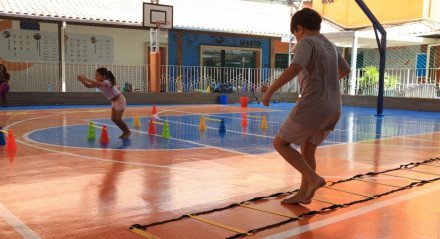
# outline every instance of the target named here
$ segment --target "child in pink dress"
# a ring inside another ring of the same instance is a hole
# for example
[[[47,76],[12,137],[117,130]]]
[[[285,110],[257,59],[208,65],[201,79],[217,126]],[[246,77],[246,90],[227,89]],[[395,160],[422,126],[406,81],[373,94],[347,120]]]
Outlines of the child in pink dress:
[[[114,123],[123,131],[123,134],[118,138],[125,139],[129,138],[131,132],[126,123],[122,120],[123,113],[127,106],[125,97],[121,93],[116,87],[116,80],[114,76],[111,71],[106,68],[97,68],[95,75],[95,80],[87,79],[84,75],[80,75],[76,78],[81,82],[88,88],[98,87],[102,93],[106,98],[112,102],[112,113],[111,118]]]

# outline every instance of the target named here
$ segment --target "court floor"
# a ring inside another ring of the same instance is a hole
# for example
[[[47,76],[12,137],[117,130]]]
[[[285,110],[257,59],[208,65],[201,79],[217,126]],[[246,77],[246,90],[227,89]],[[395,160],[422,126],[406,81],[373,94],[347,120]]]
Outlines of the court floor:
[[[221,207],[256,197],[294,190],[299,187],[300,175],[273,150],[272,141],[279,127],[294,104],[278,103],[266,108],[255,104],[244,110],[237,105],[175,105],[157,106],[158,115],[151,115],[151,106],[130,106],[126,112],[125,118],[133,133],[129,140],[118,140],[120,132],[110,120],[108,106],[74,107],[13,107],[0,111],[0,126],[13,130],[18,144],[18,152],[10,154],[0,150],[0,238],[84,238],[88,239],[107,238],[143,238],[127,229],[132,224],[147,224]],[[386,110],[383,118],[374,117],[374,108],[344,107],[342,117],[336,128],[317,152],[318,172],[329,181],[338,181],[358,174],[393,168],[406,163],[422,161],[440,156],[440,113]],[[303,218],[250,235],[246,238],[440,238],[440,182],[436,181],[354,205]],[[231,227],[223,228],[191,218],[187,218],[149,228],[145,231],[157,238],[228,238],[240,231],[247,231],[286,220],[285,215],[296,215],[328,206],[329,202],[335,205],[361,199],[363,195],[375,195],[391,190],[389,185],[402,186],[415,181],[440,177],[440,160],[429,165],[422,165],[413,170],[401,170],[385,175],[378,175],[371,180],[382,184],[353,181],[335,186],[339,191],[328,188],[319,189],[315,200],[308,206],[291,206],[279,204],[285,196],[256,201],[250,205],[261,210],[237,207],[203,215],[203,219]],[[108,127],[110,142],[106,147],[99,144],[100,128],[103,124]],[[93,121],[98,139],[94,141],[87,140],[88,123]],[[148,120],[154,116],[158,135],[148,135]],[[160,136],[165,120],[169,125],[171,139],[166,139]],[[200,116],[206,118],[207,131],[199,131]],[[225,120],[226,134],[219,134],[219,119]],[[250,125],[246,129],[240,125],[244,112]],[[260,129],[262,115],[267,117],[268,129]],[[134,117],[140,117],[141,127],[133,128]]]

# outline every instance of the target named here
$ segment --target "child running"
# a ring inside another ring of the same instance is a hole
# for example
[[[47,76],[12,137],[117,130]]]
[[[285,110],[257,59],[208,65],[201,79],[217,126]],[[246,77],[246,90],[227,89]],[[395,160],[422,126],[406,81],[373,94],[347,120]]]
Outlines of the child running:
[[[10,74],[7,72],[7,68],[2,64],[0,64],[0,92],[2,104],[2,107],[7,107],[7,93],[8,93],[10,88],[8,83],[10,78]]]
[[[112,102],[112,112],[111,119],[124,133],[118,138],[124,139],[128,139],[131,133],[131,132],[126,124],[122,119],[123,113],[127,106],[125,97],[121,93],[116,87],[116,80],[114,76],[111,71],[106,68],[97,68],[95,75],[95,80],[87,79],[84,75],[80,75],[76,78],[88,88],[98,87],[102,93],[106,98]]]
[[[302,174],[301,187],[297,194],[282,201],[286,204],[310,204],[316,190],[325,184],[325,180],[315,172],[316,168],[315,153],[317,146],[322,143],[334,128],[341,114],[341,101],[339,80],[348,75],[350,67],[338,51],[336,46],[320,33],[322,18],[317,12],[311,9],[305,8],[293,14],[290,28],[298,42],[295,47],[292,63],[270,87],[262,99],[264,105],[269,106],[271,95],[299,74],[301,95],[295,107],[278,131],[274,141],[274,146],[277,151],[285,160]],[[291,143],[301,146],[301,153],[291,147]]]

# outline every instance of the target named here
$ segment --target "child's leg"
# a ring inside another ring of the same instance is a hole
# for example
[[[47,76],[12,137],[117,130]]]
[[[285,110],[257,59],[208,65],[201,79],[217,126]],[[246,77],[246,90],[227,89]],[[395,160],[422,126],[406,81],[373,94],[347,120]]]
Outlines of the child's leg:
[[[307,141],[301,146],[301,154],[302,156],[305,160],[312,170],[316,172],[316,165],[315,154],[317,146],[317,145],[311,143]],[[302,175],[301,185],[299,190],[295,197],[291,197],[294,198],[302,198],[304,195],[307,188],[307,182],[306,178]]]
[[[301,154],[305,160],[312,170],[316,172],[316,163],[315,154],[317,146],[317,145],[311,143],[307,141],[301,146]],[[307,182],[303,176],[301,186],[304,184],[305,184],[303,188],[302,186],[301,189],[303,189],[307,188]]]
[[[303,194],[303,198],[294,197],[296,198],[295,202],[290,202],[288,199],[283,202],[286,203],[302,203],[306,204],[310,203],[311,199],[314,195],[315,191],[324,184],[325,184],[325,180],[315,173],[314,169],[312,169],[300,153],[296,150],[291,147],[289,142],[285,141],[279,137],[275,137],[274,144],[275,148],[282,157],[290,164],[301,173],[304,178],[304,186],[305,186]]]
[[[120,138],[126,138],[129,136],[130,132],[129,128],[128,127],[124,121],[122,119],[123,114],[124,110],[117,111],[115,108],[112,108],[112,114],[111,118],[114,123],[123,131],[123,133]]]

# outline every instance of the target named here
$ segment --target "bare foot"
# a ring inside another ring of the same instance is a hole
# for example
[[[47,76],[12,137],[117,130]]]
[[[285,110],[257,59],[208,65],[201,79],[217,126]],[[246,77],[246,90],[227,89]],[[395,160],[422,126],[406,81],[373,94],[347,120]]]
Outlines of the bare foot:
[[[300,191],[295,195],[289,198],[285,199],[280,203],[285,204],[309,204],[311,203],[311,199],[307,199],[305,198],[305,194]]]
[[[308,185],[307,192],[305,195],[305,199],[310,201],[313,197],[316,191],[326,183],[324,179],[325,178],[319,177],[321,176],[317,176],[308,181]]]

